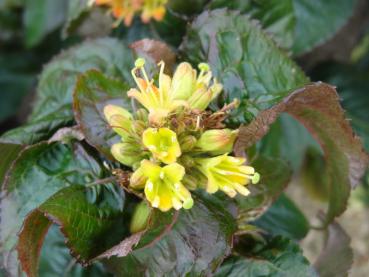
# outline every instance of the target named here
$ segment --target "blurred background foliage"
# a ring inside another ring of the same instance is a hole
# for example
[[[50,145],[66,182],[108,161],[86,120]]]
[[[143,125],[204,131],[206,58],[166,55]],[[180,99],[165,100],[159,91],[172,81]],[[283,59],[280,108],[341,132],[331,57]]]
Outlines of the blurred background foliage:
[[[0,0],[0,135],[26,122],[31,110],[38,78],[44,66],[58,53],[87,39],[108,36],[123,38],[129,43],[144,38],[153,38],[165,41],[175,49],[180,45],[186,32],[187,22],[207,8],[212,9],[226,7],[236,9],[258,20],[280,47],[284,48],[287,54],[293,58],[313,81],[323,81],[337,86],[342,101],[342,105],[356,132],[362,139],[367,152],[369,148],[369,0],[349,1],[344,0],[332,1],[279,1],[236,0],[231,2],[223,0],[191,0],[187,1],[175,0],[169,1],[167,13],[163,22],[152,22],[145,25],[137,18],[129,28],[121,24],[115,28],[111,28],[113,21],[102,7],[92,7],[90,0]],[[305,191],[311,195],[318,201],[324,202],[327,198],[325,187],[325,165],[321,149],[304,127],[288,115],[283,115],[273,124],[269,133],[256,147],[264,154],[283,158],[289,162],[295,172],[294,182],[301,184]],[[255,225],[267,229],[273,227],[270,231],[277,235],[286,235],[297,240],[304,237],[309,227],[305,217],[287,194],[283,194],[262,217],[255,221]],[[369,170],[359,188],[355,190],[351,198],[355,204],[369,208]],[[61,236],[53,228],[46,247],[57,247]],[[282,227],[288,223],[291,216],[300,220],[295,230],[286,230]],[[61,259],[44,266],[46,271],[53,272],[53,263],[69,264],[68,260]],[[90,276],[99,276],[99,267],[93,268]],[[70,264],[71,272],[82,270],[77,266]],[[295,2],[296,6],[292,9],[291,2]],[[324,18],[318,14],[324,11]],[[66,248],[59,250],[64,253]]]

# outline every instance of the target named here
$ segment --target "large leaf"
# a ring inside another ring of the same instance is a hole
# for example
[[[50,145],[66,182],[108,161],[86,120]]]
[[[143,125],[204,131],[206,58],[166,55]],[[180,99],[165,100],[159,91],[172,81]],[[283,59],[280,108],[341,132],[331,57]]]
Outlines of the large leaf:
[[[67,124],[73,122],[72,103],[72,95],[78,75],[90,69],[98,69],[109,76],[126,80],[131,80],[130,71],[133,63],[132,54],[129,48],[123,43],[118,40],[109,38],[88,41],[80,45],[63,52],[51,61],[44,69],[41,75],[37,91],[37,98],[35,103],[33,112],[26,126],[11,131],[3,136],[3,141],[24,144],[32,144],[48,137],[59,127]]]
[[[239,108],[232,118],[236,123],[249,121],[261,110],[268,108],[272,105],[277,103],[292,90],[302,86],[308,82],[307,78],[297,65],[283,52],[273,42],[261,29],[259,25],[248,17],[237,12],[224,10],[207,11],[200,15],[189,28],[186,39],[181,48],[192,63],[208,62],[217,78],[224,87],[225,100],[229,102],[236,98],[241,101]]]
[[[284,47],[292,50],[294,54],[298,55],[308,51],[332,37],[346,22],[353,13],[356,1],[350,0],[318,0],[313,2],[308,0],[263,0],[259,1],[253,0],[236,0],[232,1],[222,0],[213,0],[210,5],[210,8],[217,8],[226,7],[240,11],[249,15],[253,18],[258,19],[266,30],[271,33],[277,42]]]
[[[79,77],[76,87],[74,97],[74,108],[77,122],[85,135],[88,142],[109,157],[111,156],[110,151],[110,147],[119,140],[119,136],[115,134],[104,116],[103,110],[106,105],[111,104],[117,105],[123,107],[128,110],[131,110],[131,102],[127,96],[127,91],[129,90],[129,86],[121,81],[108,78],[101,73],[95,70],[90,70]]]
[[[278,236],[270,240],[260,249],[256,251],[249,257],[235,257],[228,260],[219,268],[215,275],[217,277],[236,277],[240,276],[249,277],[260,277],[264,276],[273,277],[295,276],[304,277],[318,276],[309,264],[308,260],[302,255],[302,251],[297,244],[286,238]]]
[[[17,241],[17,234],[26,215],[31,211],[39,206],[60,189],[74,185],[83,185],[104,177],[105,173],[103,168],[98,161],[91,157],[80,144],[64,145],[57,143],[49,144],[45,143],[41,143],[36,145],[25,148],[20,154],[9,170],[2,190],[0,206],[0,215],[2,223],[0,227],[0,251],[7,260],[11,259],[11,254]]]
[[[70,254],[69,250],[65,244],[65,238],[56,224],[50,227],[50,228],[45,238],[42,246],[40,259],[39,266],[39,277],[56,276],[81,277],[112,277],[112,275],[106,272],[106,271],[101,264],[95,263],[89,266],[84,267],[77,262]]]
[[[259,113],[255,120],[248,125],[240,128],[239,138],[236,144],[236,148],[244,149],[252,145],[266,134],[270,126],[282,112],[287,112],[298,120],[310,131],[320,144],[325,154],[329,184],[329,205],[327,215],[327,221],[331,221],[334,217],[339,215],[345,210],[351,187],[357,185],[363,175],[368,164],[368,156],[364,151],[360,139],[355,136],[349,123],[344,117],[344,113],[339,103],[338,95],[336,91],[333,87],[323,83],[315,83],[295,91],[278,104],[271,108]]]
[[[131,242],[127,241],[103,255],[100,258],[108,257],[103,262],[107,264],[117,276],[203,276],[211,274],[223,260],[225,256],[229,254],[231,249],[232,237],[236,227],[232,216],[220,205],[215,202],[208,199],[205,201],[198,195],[195,199],[195,204],[193,208],[189,210],[183,210],[179,212],[178,219],[174,214],[174,218],[168,213],[162,213],[156,212],[151,219],[151,223],[148,229],[142,236],[140,241],[132,252],[128,251],[132,246]],[[135,243],[133,245],[137,244],[137,239],[133,238]]]
[[[292,173],[288,165],[282,160],[259,156],[252,162],[252,166],[260,173],[261,179],[259,183],[255,185],[250,184],[248,187],[252,193],[248,197],[236,196],[235,200],[238,210],[238,223],[242,230],[242,225],[246,224],[250,221],[262,215],[268,208],[278,197],[280,193],[284,190],[290,180],[291,174]]]
[[[294,203],[291,199],[290,199],[283,193],[272,206],[259,218],[252,223],[264,230],[273,235],[280,235],[288,237],[292,239],[300,240],[305,237],[308,232],[310,227],[308,222],[305,216]]]
[[[88,196],[90,188],[78,185],[74,185],[63,189],[58,192],[27,216],[22,229],[19,235],[19,240],[17,248],[22,267],[29,277],[37,275],[38,262],[40,253],[40,247],[52,222],[58,224],[66,238],[66,243],[71,250],[71,252],[81,263],[86,263],[92,258],[108,249],[119,241],[125,232],[123,217],[121,212],[123,207],[116,204],[107,202],[101,203],[91,202]]]
[[[65,16],[68,1],[41,0],[25,0],[25,4],[24,8],[25,10],[24,15],[25,35],[26,45],[30,47],[34,46],[40,42],[47,34],[53,31],[63,23]]]

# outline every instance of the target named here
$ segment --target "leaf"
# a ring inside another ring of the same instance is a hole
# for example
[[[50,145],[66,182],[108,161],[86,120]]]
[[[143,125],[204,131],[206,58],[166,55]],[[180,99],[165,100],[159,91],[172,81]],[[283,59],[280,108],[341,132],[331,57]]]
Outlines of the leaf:
[[[12,130],[3,136],[4,141],[22,144],[34,144],[44,139],[48,139],[58,128],[66,125],[70,125],[73,121],[72,105],[73,91],[79,74],[91,69],[97,69],[111,77],[129,81],[131,80],[130,70],[133,64],[132,54],[130,49],[125,44],[118,40],[109,38],[88,41],[82,44],[63,52],[51,61],[44,69],[40,78],[37,90],[37,96],[33,111],[26,125],[18,129]]]
[[[306,236],[310,228],[309,223],[305,216],[301,211],[294,203],[293,201],[284,194],[282,194],[264,214],[252,223],[264,230],[273,235],[281,235],[292,239],[299,240]]]
[[[314,83],[292,93],[277,105],[260,113],[253,122],[246,126],[240,127],[239,138],[234,148],[242,150],[252,145],[266,134],[270,126],[282,112],[287,112],[303,124],[313,135],[322,146],[325,156],[329,181],[329,189],[330,193],[329,204],[326,221],[329,222],[335,217],[341,214],[345,209],[351,188],[358,184],[365,171],[368,164],[368,156],[364,151],[360,139],[353,132],[347,120],[345,119],[343,110],[339,104],[339,99],[336,91],[333,87],[323,83]]]
[[[272,34],[274,39],[282,46],[291,50],[296,55],[302,54],[323,43],[335,35],[338,30],[345,24],[352,15],[357,1],[347,0],[340,0],[336,1],[332,0],[318,1],[298,0],[284,1],[274,0],[250,1],[238,0],[234,1],[220,0],[213,0],[210,5],[211,9],[227,7],[249,15],[253,18],[260,20],[261,23],[266,31]]]
[[[214,74],[224,87],[225,102],[229,103],[235,99],[240,99],[240,106],[230,118],[237,125],[241,122],[248,122],[259,112],[277,103],[291,91],[308,83],[308,79],[297,65],[283,52],[277,46],[261,29],[255,21],[251,21],[249,17],[233,11],[229,11],[224,10],[205,11],[190,26],[186,37],[181,47],[184,53],[192,63],[208,62]]]
[[[21,151],[22,150],[22,146],[16,144],[12,144],[0,143],[0,152],[2,156],[2,161],[0,164],[0,188],[1,190],[3,184],[4,178],[8,169],[9,169],[12,163],[16,158]]]
[[[106,105],[111,104],[117,105],[123,107],[128,110],[131,110],[131,102],[128,98],[127,93],[130,87],[126,84],[118,80],[111,79],[106,77],[101,73],[95,70],[90,70],[79,77],[76,87],[74,97],[74,103],[75,117],[89,144],[90,144],[106,155],[107,157],[111,157],[110,149],[112,145],[120,140],[119,136],[115,133],[112,130],[104,115],[103,110]]]
[[[83,185],[104,177],[104,169],[98,161],[93,158],[80,144],[72,144],[64,145],[56,143],[51,144],[41,143],[36,145],[27,147],[20,153],[8,171],[5,182],[2,189],[0,207],[0,215],[2,224],[0,226],[0,252],[4,257],[11,255],[17,240],[17,234],[26,215],[44,202],[51,196],[59,190],[68,186]]]
[[[222,206],[208,200],[205,201],[197,195],[194,207],[189,210],[183,210],[179,212],[178,219],[174,215],[174,219],[167,213],[155,212],[151,220],[151,224],[147,231],[143,235],[138,245],[127,256],[125,246],[121,249],[123,256],[116,248],[113,256],[111,257],[111,252],[106,253],[105,257],[110,257],[109,259],[104,259],[103,263],[107,265],[117,276],[127,276],[131,275],[138,276],[203,276],[211,274],[222,261],[225,256],[229,254],[232,240],[232,235],[235,229],[234,219]]]
[[[50,276],[87,277],[111,277],[112,275],[106,272],[106,271],[100,263],[95,263],[89,266],[84,267],[77,262],[70,254],[69,250],[65,244],[65,238],[58,227],[56,225],[52,225],[49,230],[45,238],[42,246],[40,259],[39,266],[39,276]]]
[[[57,28],[62,24],[64,20],[67,7],[67,1],[40,0],[25,0],[24,24],[25,26],[25,42],[28,47],[32,47],[36,45],[48,34],[53,31]]]
[[[91,3],[93,3],[89,0],[69,0],[68,3],[68,7],[66,17],[66,21],[63,27],[63,35],[65,38],[73,27],[74,23],[80,19],[84,13],[88,12],[91,8]]]
[[[235,199],[238,210],[238,223],[242,230],[242,225],[247,225],[249,221],[261,216],[278,197],[289,183],[292,173],[288,165],[282,160],[263,156],[259,156],[251,163],[255,170],[260,173],[261,179],[259,183],[255,185],[250,184],[248,187],[251,192],[250,196],[245,197],[237,195]]]
[[[87,198],[89,188],[79,185],[75,185],[62,189],[51,197],[39,207],[27,216],[22,229],[19,235],[19,241],[17,247],[20,261],[23,269],[29,277],[37,276],[37,272],[40,249],[46,233],[52,222],[60,225],[61,230],[66,238],[66,243],[70,249],[72,254],[81,262],[85,264],[92,258],[103,252],[118,242],[125,232],[122,213],[122,209],[106,205],[100,207],[95,203],[91,203]]]
[[[266,276],[271,277],[294,276],[309,277],[318,276],[310,265],[307,259],[303,256],[302,251],[297,244],[286,238],[279,236],[277,236],[268,241],[261,249],[256,251],[249,257],[234,257],[226,261],[218,270],[214,276],[217,277],[236,277],[240,276],[249,277],[259,277]]]
[[[326,241],[326,243],[314,265],[315,268],[321,277],[326,277],[335,276],[340,277],[347,276],[353,262],[353,251],[350,246],[350,238],[339,224],[334,222],[329,225],[328,231],[328,238]]]

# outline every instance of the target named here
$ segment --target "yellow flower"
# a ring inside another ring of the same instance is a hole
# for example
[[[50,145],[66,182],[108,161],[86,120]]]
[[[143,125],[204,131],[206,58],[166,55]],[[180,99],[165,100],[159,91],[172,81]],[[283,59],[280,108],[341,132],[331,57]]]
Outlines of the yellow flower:
[[[193,205],[193,200],[190,193],[181,182],[182,179],[185,173],[185,169],[180,164],[174,163],[161,167],[155,163],[145,160],[141,162],[140,173],[146,177],[146,180],[144,192],[147,199],[153,207],[158,208],[162,211],[169,211],[172,207],[177,210],[181,208],[190,209]]]
[[[251,181],[254,185],[259,181],[260,175],[256,173],[253,167],[243,165],[246,159],[229,156],[226,154],[211,158],[200,158],[196,159],[200,170],[207,178],[207,185],[206,189],[208,193],[214,193],[220,189],[221,190],[231,197],[236,196],[237,192],[245,196],[249,194],[249,190],[244,186]]]
[[[146,0],[144,1],[143,10],[141,16],[142,21],[147,24],[153,17],[156,21],[160,21],[164,18],[166,10],[165,9],[165,5],[167,2],[167,0]]]
[[[153,84],[153,80],[150,81],[144,68],[145,61],[141,58],[136,60],[135,67],[132,71],[133,78],[134,78],[139,89],[132,89],[128,92],[128,96],[134,98],[144,106],[149,112],[149,121],[152,123],[161,124],[162,120],[166,118],[168,115],[179,107],[185,105],[186,103],[182,101],[174,99],[170,91],[171,79],[168,75],[164,74],[164,62],[159,63],[161,67],[159,77],[159,88]],[[145,79],[140,78],[136,76],[138,70],[140,70],[144,78]]]
[[[181,150],[178,142],[176,133],[171,130],[167,128],[158,128],[160,129],[153,128],[149,128],[144,131],[142,138],[143,144],[150,150],[154,157],[167,164],[174,163],[181,154]]]
[[[211,130],[205,131],[197,142],[196,147],[200,150],[206,152],[210,152],[215,155],[217,155],[232,152],[234,142],[238,134],[238,130],[222,129],[217,130]]]

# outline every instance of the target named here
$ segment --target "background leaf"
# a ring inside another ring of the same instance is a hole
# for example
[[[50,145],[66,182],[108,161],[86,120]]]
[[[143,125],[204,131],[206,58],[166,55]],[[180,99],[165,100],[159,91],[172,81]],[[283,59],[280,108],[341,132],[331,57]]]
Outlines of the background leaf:
[[[296,55],[302,54],[323,43],[333,36],[347,21],[353,13],[354,8],[357,1],[347,0],[326,0],[322,1],[294,0],[289,1],[269,0],[263,0],[259,1],[253,0],[236,0],[232,1],[222,0],[213,0],[210,4],[210,8],[221,8],[225,7],[239,11],[259,20],[263,26],[282,47],[289,49]]]
[[[253,252],[250,257],[235,257],[228,260],[219,268],[215,275],[217,277],[234,277],[243,276],[247,277],[276,276],[280,277],[285,276],[296,276],[307,277],[318,276],[310,265],[307,259],[302,255],[302,251],[297,244],[286,238],[278,236],[267,241],[267,243],[259,249]]]
[[[292,90],[302,86],[309,82],[307,78],[297,65],[283,52],[278,48],[272,40],[261,30],[260,26],[253,21],[247,16],[238,14],[238,12],[223,10],[207,11],[201,14],[188,29],[187,37],[182,45],[182,49],[187,59],[193,63],[208,62],[211,66],[212,70],[219,81],[224,87],[225,102],[230,102],[235,98],[240,100],[240,106],[231,118],[237,126],[240,122],[248,122],[261,110],[268,108],[272,105],[277,103]]]
[[[40,78],[37,90],[37,96],[33,111],[26,125],[10,131],[3,135],[2,141],[21,144],[32,144],[47,138],[61,126],[69,125],[73,122],[72,101],[72,95],[78,75],[90,69],[98,69],[109,76],[127,81],[131,80],[130,70],[133,63],[131,51],[125,44],[118,40],[110,38],[89,41],[63,52],[51,61],[44,69]]]
[[[262,216],[252,223],[271,234],[275,236],[277,235],[281,235],[292,239],[299,240],[306,236],[310,228],[309,223],[305,216],[294,203],[293,201],[284,194],[282,194],[269,208]]]

